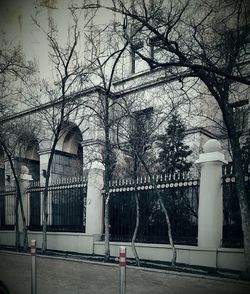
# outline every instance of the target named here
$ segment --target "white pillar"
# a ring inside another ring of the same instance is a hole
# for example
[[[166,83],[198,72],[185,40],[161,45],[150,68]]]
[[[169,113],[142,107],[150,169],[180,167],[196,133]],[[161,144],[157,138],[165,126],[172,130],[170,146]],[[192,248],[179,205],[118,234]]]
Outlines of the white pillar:
[[[222,187],[221,183],[222,171],[222,166],[226,161],[224,156],[221,152],[221,144],[216,140],[213,139],[206,142],[203,147],[204,153],[199,155],[199,159],[195,162],[201,164],[201,172],[200,185],[199,200],[198,223],[198,247],[217,248],[221,246],[222,239],[223,219],[223,210]]]
[[[86,217],[86,233],[93,235],[101,235],[103,231],[103,198],[102,194],[103,184],[103,172],[104,168],[102,164],[97,161],[93,162],[89,171],[88,178],[87,196]]]
[[[21,168],[20,181],[20,187],[22,196],[22,200],[24,211],[24,212],[26,219],[26,225],[29,225],[29,198],[26,192],[27,189],[30,185],[30,183],[33,179],[31,175],[29,174],[29,170],[26,166],[22,166]],[[19,227],[21,232],[23,229],[22,214],[21,216],[20,204],[19,207]]]
[[[39,152],[40,160],[40,184],[43,185],[45,184],[45,178],[44,174],[47,170],[48,163],[50,154],[50,150],[44,150],[46,151],[41,151]]]

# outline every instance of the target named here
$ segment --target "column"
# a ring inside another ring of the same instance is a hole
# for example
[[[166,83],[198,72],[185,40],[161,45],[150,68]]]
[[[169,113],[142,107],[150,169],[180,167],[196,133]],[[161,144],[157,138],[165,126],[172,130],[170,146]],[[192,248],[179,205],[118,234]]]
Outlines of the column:
[[[102,194],[103,184],[103,174],[104,168],[102,164],[98,161],[94,161],[91,166],[88,176],[87,198],[86,215],[86,233],[92,235],[101,235],[103,232],[103,198]]]
[[[217,140],[211,139],[204,144],[203,149],[204,153],[200,154],[199,159],[195,162],[201,165],[201,172],[200,185],[199,200],[198,223],[198,247],[217,248],[221,246],[222,239],[223,219],[223,210],[222,187],[221,183],[222,171],[222,165],[227,163],[224,156],[221,152],[221,145]]]
[[[29,225],[29,198],[27,193],[26,192],[28,188],[30,185],[30,183],[33,179],[31,175],[29,173],[29,169],[25,166],[21,166],[20,182],[20,186],[22,198],[23,207],[26,220],[26,225]],[[23,230],[23,225],[21,212],[20,205],[19,206],[19,224],[20,232],[24,231]]]

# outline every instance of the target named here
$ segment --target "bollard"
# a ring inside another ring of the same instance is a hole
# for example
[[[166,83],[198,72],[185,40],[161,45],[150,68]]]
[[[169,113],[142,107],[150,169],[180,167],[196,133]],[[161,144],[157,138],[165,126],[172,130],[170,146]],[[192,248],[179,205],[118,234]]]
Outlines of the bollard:
[[[36,263],[36,240],[32,240],[31,243],[31,253],[32,265],[31,282],[31,292],[32,294],[36,294],[37,292],[37,280]]]
[[[121,294],[125,294],[126,292],[126,247],[122,246],[121,245],[120,250],[119,258],[120,272],[119,286],[120,290],[119,293]]]

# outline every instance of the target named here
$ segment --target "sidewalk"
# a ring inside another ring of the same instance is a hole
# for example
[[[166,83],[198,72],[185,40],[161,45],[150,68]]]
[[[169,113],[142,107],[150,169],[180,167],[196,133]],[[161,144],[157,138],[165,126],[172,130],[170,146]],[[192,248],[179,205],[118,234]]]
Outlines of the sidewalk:
[[[70,294],[74,293],[95,294],[118,294],[118,274],[119,268],[116,266],[103,265],[85,262],[81,261],[65,260],[58,258],[37,257],[38,287],[38,294]],[[210,279],[191,276],[177,275],[167,273],[160,271],[153,271],[127,267],[127,294],[180,294],[184,293],[201,294],[245,294],[250,293],[250,283],[218,279]],[[30,288],[31,282],[30,278],[31,262],[31,258],[29,255],[15,254],[0,252],[0,278],[7,286],[11,294],[30,294]]]

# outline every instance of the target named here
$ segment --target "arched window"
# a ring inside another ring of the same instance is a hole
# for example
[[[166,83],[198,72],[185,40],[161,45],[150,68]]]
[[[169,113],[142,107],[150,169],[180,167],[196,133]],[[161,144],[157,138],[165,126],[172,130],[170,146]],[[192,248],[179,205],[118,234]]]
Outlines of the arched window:
[[[57,149],[54,156],[52,168],[52,176],[53,178],[81,176],[83,172],[83,168],[82,164],[83,160],[83,151],[81,143],[82,141],[82,135],[80,129],[73,123],[68,122],[64,124],[57,146]]]
[[[37,141],[33,141],[29,142],[27,147],[24,153],[24,157],[20,159],[22,165],[28,166],[29,172],[32,176],[33,180],[35,180],[35,181],[39,180],[40,174],[40,157],[38,152],[39,150],[39,146]]]

